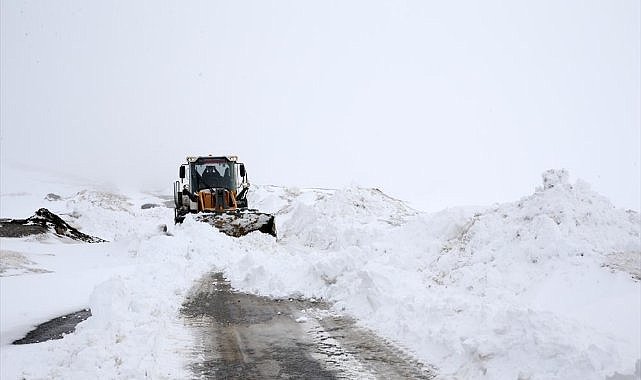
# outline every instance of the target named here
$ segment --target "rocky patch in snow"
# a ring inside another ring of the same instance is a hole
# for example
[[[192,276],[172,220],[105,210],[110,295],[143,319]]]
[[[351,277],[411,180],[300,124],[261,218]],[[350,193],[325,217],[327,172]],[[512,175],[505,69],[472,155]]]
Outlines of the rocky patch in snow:
[[[28,344],[44,342],[50,340],[57,339],[61,339],[66,335],[74,332],[77,324],[85,320],[91,316],[91,309],[84,309],[79,311],[55,318],[39,325],[33,330],[29,332],[26,336],[13,342],[14,345]]]
[[[26,219],[12,219],[6,218],[0,219],[0,237],[22,237],[50,232],[62,237],[67,237],[76,240],[92,243],[96,243],[105,242],[105,240],[92,236],[83,233],[71,226],[57,215],[45,208],[42,208],[36,211],[34,215]]]

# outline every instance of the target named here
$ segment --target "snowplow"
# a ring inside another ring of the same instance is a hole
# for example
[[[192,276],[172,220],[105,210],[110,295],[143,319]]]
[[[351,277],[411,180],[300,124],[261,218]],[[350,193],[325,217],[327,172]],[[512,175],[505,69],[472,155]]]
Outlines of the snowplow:
[[[229,236],[239,237],[254,231],[259,231],[276,237],[276,230],[274,220],[274,216],[248,207],[247,193],[250,185],[244,164],[239,162],[236,156],[209,156],[186,157],[186,163],[181,164],[179,171],[179,179],[174,184],[175,224],[182,223],[188,214],[194,214],[196,220],[210,224]]]

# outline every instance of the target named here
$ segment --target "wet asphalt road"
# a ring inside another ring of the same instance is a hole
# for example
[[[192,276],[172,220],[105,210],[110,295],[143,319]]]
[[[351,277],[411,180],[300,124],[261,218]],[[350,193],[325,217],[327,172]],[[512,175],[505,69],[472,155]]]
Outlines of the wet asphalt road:
[[[352,319],[330,314],[327,304],[302,300],[273,299],[234,291],[221,273],[212,273],[201,280],[184,303],[182,311],[187,325],[191,328],[196,342],[189,358],[189,368],[194,378],[207,379],[430,379],[434,376],[432,371],[371,332],[358,327]]]

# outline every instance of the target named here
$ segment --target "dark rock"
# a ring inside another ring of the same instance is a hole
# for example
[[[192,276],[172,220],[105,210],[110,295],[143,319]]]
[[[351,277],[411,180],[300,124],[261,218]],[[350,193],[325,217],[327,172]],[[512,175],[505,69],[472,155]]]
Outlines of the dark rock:
[[[160,205],[151,203],[146,203],[148,204],[143,204],[141,207],[141,209],[148,209],[153,208],[160,207]]]
[[[39,224],[28,224],[27,220],[0,219],[0,237],[21,237],[33,235],[43,234],[48,231],[47,227]]]
[[[11,344],[17,345],[22,344],[29,344],[42,342],[54,339],[62,339],[66,334],[73,333],[77,324],[87,319],[92,315],[90,309],[84,309],[79,311],[56,318],[41,324],[27,334],[24,338],[15,341]]]
[[[60,236],[68,237],[72,239],[93,243],[105,242],[105,240],[99,238],[84,234],[68,224],[58,216],[46,209],[47,208],[42,208],[36,211],[34,215],[26,219],[0,219],[0,237],[21,237],[45,233],[50,231]]]
[[[44,199],[50,201],[58,201],[62,199],[62,197],[58,195],[53,193],[50,193],[46,195]]]

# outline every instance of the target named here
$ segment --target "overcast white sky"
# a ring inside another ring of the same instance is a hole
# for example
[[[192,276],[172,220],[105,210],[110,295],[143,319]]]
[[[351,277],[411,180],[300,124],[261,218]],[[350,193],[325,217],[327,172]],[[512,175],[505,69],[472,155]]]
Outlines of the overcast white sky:
[[[545,168],[567,168],[574,179],[583,178],[620,207],[641,209],[641,153],[640,4],[639,0],[565,1],[110,1],[1,1],[1,89],[0,93],[1,159],[6,163],[29,161],[29,165],[152,189],[169,189],[186,154],[237,154],[246,163],[253,182],[307,187],[374,186],[427,210],[459,205],[510,201],[532,192]]]

